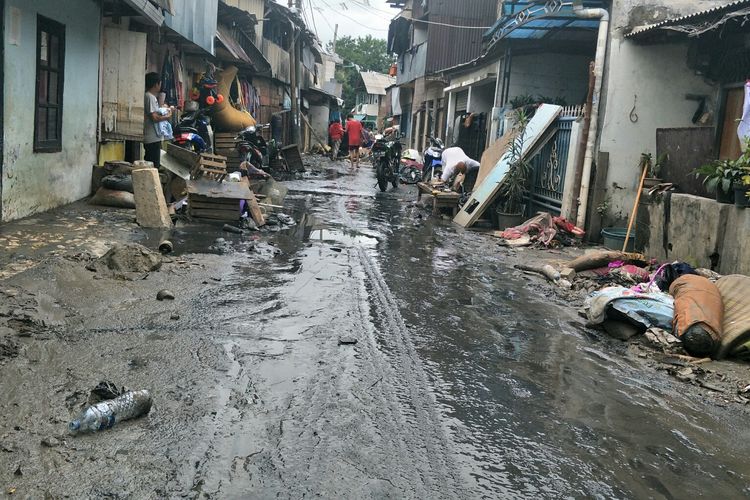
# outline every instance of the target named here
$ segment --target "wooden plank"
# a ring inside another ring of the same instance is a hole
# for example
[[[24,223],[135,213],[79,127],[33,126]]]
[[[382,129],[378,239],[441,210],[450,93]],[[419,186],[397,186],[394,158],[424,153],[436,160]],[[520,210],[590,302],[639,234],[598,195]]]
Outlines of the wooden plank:
[[[239,210],[239,200],[234,200],[230,203],[225,204],[223,203],[209,203],[190,200],[188,202],[190,207],[198,209],[207,209],[230,210]]]
[[[225,169],[226,165],[226,159],[225,157],[223,161],[215,161],[204,158],[200,158],[200,165],[203,167],[216,167],[221,169]]]
[[[515,136],[515,131],[509,131],[492,144],[482,155],[480,163],[480,169],[475,182],[475,186],[479,186],[482,182],[492,170],[502,157],[508,150],[514,136]]]
[[[216,220],[231,221],[237,221],[240,217],[239,211],[235,212],[220,210],[190,209],[190,216],[196,218],[200,218]]]
[[[229,182],[220,184],[206,179],[192,180],[187,182],[187,193],[201,195],[210,198],[238,199],[249,199],[252,193],[247,184],[243,182]]]
[[[509,158],[504,155],[480,185],[476,187],[470,198],[455,217],[453,221],[464,227],[468,227],[474,224],[495,199],[500,188],[503,179],[509,168]],[[537,144],[550,126],[555,122],[562,110],[561,106],[546,104],[541,104],[534,116],[527,125],[526,136],[522,149],[522,153],[524,157],[541,144]]]
[[[246,200],[248,204],[250,214],[253,220],[258,226],[262,226],[266,224],[265,218],[261,209],[256,199],[255,195],[251,191],[251,197]]]
[[[192,167],[196,165],[199,157],[196,153],[185,148],[180,147],[172,143],[168,143],[167,148],[167,153],[174,158],[182,163]]]
[[[226,159],[226,157],[209,153],[201,153],[201,158],[207,160],[219,162],[227,160]]]

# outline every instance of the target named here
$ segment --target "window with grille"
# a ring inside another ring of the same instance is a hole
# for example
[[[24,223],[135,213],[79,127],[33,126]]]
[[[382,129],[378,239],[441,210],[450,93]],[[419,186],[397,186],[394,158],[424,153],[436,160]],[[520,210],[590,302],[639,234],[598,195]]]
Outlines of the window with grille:
[[[62,148],[63,79],[64,81],[65,29],[64,25],[38,15],[37,22],[36,99],[34,141],[34,150],[38,152],[59,152]]]

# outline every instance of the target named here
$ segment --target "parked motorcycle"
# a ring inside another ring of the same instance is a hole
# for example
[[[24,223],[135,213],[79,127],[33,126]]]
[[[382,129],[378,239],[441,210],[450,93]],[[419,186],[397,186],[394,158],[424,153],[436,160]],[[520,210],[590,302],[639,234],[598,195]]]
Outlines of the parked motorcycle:
[[[375,164],[377,181],[379,187],[382,192],[386,191],[389,181],[395,189],[398,186],[402,145],[399,139],[392,140],[388,140],[381,135],[377,135],[372,149],[373,163]]]
[[[241,158],[248,162],[259,169],[265,169],[269,166],[267,160],[268,154],[268,145],[259,130],[265,128],[269,127],[269,125],[256,126],[248,127],[239,133],[235,139],[235,147]]]
[[[210,119],[204,109],[195,109],[185,113],[180,121],[175,127],[173,133],[174,138],[173,143],[184,148],[189,149],[196,153],[211,152],[213,143],[213,131],[211,126]]]
[[[445,148],[442,140],[438,138],[429,137],[430,145],[423,153],[424,163],[422,171],[422,181],[428,182],[435,177],[439,177],[442,173],[442,153]]]

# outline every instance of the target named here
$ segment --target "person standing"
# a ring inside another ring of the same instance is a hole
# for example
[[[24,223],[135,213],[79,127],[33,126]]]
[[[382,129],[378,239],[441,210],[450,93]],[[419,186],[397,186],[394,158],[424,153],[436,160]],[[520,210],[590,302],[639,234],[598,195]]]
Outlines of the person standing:
[[[363,126],[360,121],[355,120],[353,114],[348,114],[347,119],[345,132],[346,132],[348,140],[349,155],[351,166],[359,168],[359,151],[362,144],[362,138]]]
[[[330,123],[329,129],[329,135],[331,139],[332,145],[332,160],[337,160],[338,158],[339,151],[344,134],[344,130],[339,120],[335,120]]]
[[[145,75],[145,83],[144,110],[145,114],[144,119],[144,160],[153,163],[154,167],[160,167],[161,147],[162,137],[157,123],[170,120],[172,116],[172,110],[170,107],[165,114],[160,114],[157,96],[161,90],[161,79],[158,73],[151,72]]]

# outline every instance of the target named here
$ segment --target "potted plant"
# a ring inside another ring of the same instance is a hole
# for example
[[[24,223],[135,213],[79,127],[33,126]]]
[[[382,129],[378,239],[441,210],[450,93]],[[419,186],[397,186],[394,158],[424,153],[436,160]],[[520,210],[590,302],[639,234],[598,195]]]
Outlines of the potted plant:
[[[709,193],[716,193],[716,202],[728,204],[734,203],[734,184],[738,182],[741,178],[744,170],[735,165],[736,160],[715,160],[695,170],[696,177],[703,177],[703,183]]]
[[[527,189],[531,165],[524,157],[523,151],[529,117],[522,107],[514,112],[514,137],[507,152],[509,167],[500,185],[499,196],[499,202],[497,208],[498,225],[500,229],[517,226],[521,223],[525,206],[524,199]]]
[[[668,153],[664,153],[661,155],[654,161],[651,153],[641,153],[641,168],[647,168],[647,176],[644,180],[644,188],[649,189],[662,183],[664,179],[660,178],[660,174],[666,161],[668,160]]]
[[[735,205],[742,208],[746,208],[750,206],[750,167],[746,174],[742,176],[741,182],[735,189],[734,196],[735,194]]]

